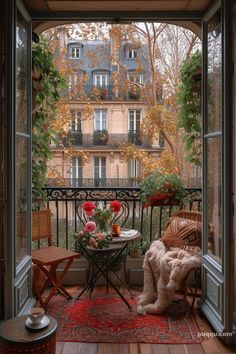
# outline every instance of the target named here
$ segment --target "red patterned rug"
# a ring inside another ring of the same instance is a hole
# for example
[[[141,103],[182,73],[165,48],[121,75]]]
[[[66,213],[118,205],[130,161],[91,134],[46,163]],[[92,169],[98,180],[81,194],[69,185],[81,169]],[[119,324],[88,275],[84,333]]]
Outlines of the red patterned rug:
[[[127,294],[127,297],[134,310],[130,312],[122,300],[116,294],[96,293],[89,301],[87,293],[78,300],[67,300],[61,296],[55,296],[48,305],[47,314],[52,316],[57,320],[58,324],[57,341],[66,342],[109,343],[147,343],[170,344],[185,344],[202,343],[202,338],[197,336],[200,330],[193,314],[189,313],[182,299],[175,299],[169,307],[166,312],[161,315],[149,315],[141,316],[136,313],[138,292],[135,292],[135,299],[130,299]]]

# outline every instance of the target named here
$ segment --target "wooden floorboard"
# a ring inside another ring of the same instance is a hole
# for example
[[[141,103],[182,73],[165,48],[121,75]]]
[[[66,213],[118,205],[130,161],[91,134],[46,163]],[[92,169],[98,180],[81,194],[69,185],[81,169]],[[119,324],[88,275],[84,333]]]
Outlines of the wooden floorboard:
[[[63,353],[64,343],[62,342],[57,342],[56,347],[56,354],[62,354]]]
[[[109,343],[110,344],[103,343],[99,344],[98,353],[99,354],[120,354],[120,351],[119,344]]]
[[[96,343],[81,343],[79,352],[77,353],[80,354],[98,354],[98,344]]]
[[[170,354],[170,352],[169,345],[161,344],[152,344],[152,354]]]
[[[185,346],[182,344],[178,344],[174,345],[171,345],[169,346],[170,350],[170,354],[187,354]]]
[[[202,347],[201,344],[188,344],[190,345],[186,345],[186,348],[187,354],[205,354],[205,352]]]
[[[141,343],[140,346],[140,353],[143,354],[152,354],[152,348],[151,344],[145,344]]]
[[[214,339],[207,339],[209,340],[204,340],[202,343],[203,351],[204,349],[205,353],[210,354],[218,354],[222,353],[220,348],[217,343]]]
[[[130,344],[120,344],[119,346],[120,350],[119,348],[119,354],[130,354],[129,345]]]
[[[131,343],[130,346],[130,354],[140,354],[140,350],[139,343]]]

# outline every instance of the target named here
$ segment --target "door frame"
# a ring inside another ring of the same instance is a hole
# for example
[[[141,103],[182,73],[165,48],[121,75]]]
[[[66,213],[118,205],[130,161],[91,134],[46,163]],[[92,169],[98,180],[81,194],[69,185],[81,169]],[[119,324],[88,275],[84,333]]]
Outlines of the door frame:
[[[32,34],[31,19],[26,9],[20,0],[8,0],[6,3],[6,22],[5,31],[6,53],[7,60],[5,64],[4,81],[4,90],[6,99],[5,104],[6,109],[5,120],[6,133],[4,138],[5,150],[4,187],[5,200],[4,217],[4,246],[4,263],[5,267],[4,282],[4,318],[10,318],[27,312],[36,303],[32,296],[31,271],[31,172],[31,106],[31,94],[32,90],[31,83],[31,40]],[[15,155],[16,145],[16,46],[16,29],[17,9],[27,22],[27,56],[28,60],[27,71],[27,119],[28,123],[26,136],[30,136],[28,141],[27,158],[27,178],[28,182],[27,187],[28,218],[27,239],[26,243],[28,253],[16,267],[16,182],[17,184],[16,175]]]
[[[233,269],[234,264],[233,259],[233,177],[233,159],[232,155],[233,137],[232,92],[232,60],[227,60],[232,57],[232,14],[230,0],[227,4],[222,0],[218,0],[213,5],[206,13],[203,18],[202,27],[203,32],[202,37],[203,57],[202,68],[203,66],[202,95],[203,145],[203,247],[202,278],[202,290],[201,309],[208,319],[214,328],[218,333],[229,333],[233,332]],[[207,109],[208,105],[207,95],[208,91],[207,76],[207,24],[210,18],[221,8],[222,14],[222,104],[222,126],[221,133],[222,141],[221,145],[222,149],[222,163],[221,168],[222,178],[221,196],[222,224],[223,222],[222,235],[223,250],[222,255],[222,264],[217,263],[207,252],[208,247],[207,242],[208,236],[207,205],[207,148],[206,144],[207,138],[207,119],[208,113]],[[226,342],[230,344],[233,340],[233,336],[225,336],[221,338]],[[206,140],[204,137],[204,132],[206,132]]]
[[[14,75],[13,69],[14,67],[14,50],[12,38],[14,38],[15,24],[14,18],[15,14],[15,2],[12,0],[4,1],[7,7],[6,12],[6,50],[8,58],[6,65],[6,70],[8,73],[8,78],[5,83],[6,87],[6,109],[8,120],[6,143],[6,165],[4,179],[4,185],[8,187],[4,190],[7,202],[5,205],[4,214],[6,221],[4,225],[5,244],[4,246],[6,261],[5,285],[6,317],[10,317],[12,314],[13,294],[12,290],[13,272],[12,256],[13,242],[13,237],[15,230],[15,219],[11,209],[14,204],[14,182],[12,178],[14,167],[11,160],[12,154],[12,134],[14,114],[13,104],[11,98],[15,94]],[[174,12],[161,15],[157,12],[140,14],[115,13],[113,12],[100,14],[100,20],[128,19],[145,20],[149,19],[153,20],[172,21],[201,20],[203,14],[195,12],[178,14]],[[226,222],[224,224],[224,232],[227,236],[228,249],[230,248],[232,231],[232,202],[230,196],[232,192],[232,169],[229,159],[224,159],[224,180],[229,180],[229,184],[224,184],[224,204],[226,207],[224,210],[224,218]],[[56,18],[58,21],[73,20],[99,20],[99,14],[83,13],[78,14],[70,12],[66,14],[42,13],[32,13],[33,20],[38,21],[51,21]],[[231,110],[232,100],[229,82],[225,82],[224,89],[224,112],[228,117],[232,116]],[[224,154],[226,157],[229,152],[232,132],[231,120],[223,133],[225,147]],[[232,299],[230,283],[230,278],[228,278],[225,290],[228,296],[224,311],[229,313],[232,308]],[[232,254],[228,251],[224,256],[227,260],[225,268],[230,275],[232,264]],[[232,77],[232,72],[230,73],[230,66],[228,60],[224,62],[225,76],[225,80],[231,81]],[[226,38],[230,38],[230,22],[224,24]],[[231,316],[225,320],[228,327],[232,323]],[[225,46],[225,52],[230,51],[228,42]],[[226,10],[226,1],[223,1],[224,11]],[[227,7],[229,2],[227,0]]]

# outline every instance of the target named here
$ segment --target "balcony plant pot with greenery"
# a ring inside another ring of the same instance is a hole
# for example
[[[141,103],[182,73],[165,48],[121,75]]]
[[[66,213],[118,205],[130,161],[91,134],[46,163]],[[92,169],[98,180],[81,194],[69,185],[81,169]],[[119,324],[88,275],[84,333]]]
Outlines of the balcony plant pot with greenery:
[[[105,88],[100,88],[99,91],[99,96],[101,100],[106,100],[108,97],[108,90]]]
[[[94,130],[93,141],[94,145],[107,145],[108,141],[108,131],[106,130],[96,130],[95,132]]]
[[[150,244],[151,243],[146,240],[141,240],[143,241],[136,240],[138,241],[133,242],[129,249],[129,253],[130,257],[137,258],[135,257],[140,257],[146,253],[146,252],[149,248]]]
[[[154,206],[177,205],[184,201],[186,195],[186,191],[184,186],[184,182],[181,176],[174,173],[168,174],[161,168],[159,168],[147,177],[139,184],[140,190],[140,199],[143,203],[143,207]]]

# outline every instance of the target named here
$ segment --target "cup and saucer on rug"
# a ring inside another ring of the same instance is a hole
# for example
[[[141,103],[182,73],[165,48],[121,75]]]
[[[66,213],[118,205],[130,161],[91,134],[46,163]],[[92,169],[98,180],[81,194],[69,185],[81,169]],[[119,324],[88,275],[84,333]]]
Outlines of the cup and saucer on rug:
[[[39,330],[43,329],[49,325],[50,321],[49,317],[46,316],[45,313],[44,309],[39,307],[36,307],[29,310],[29,316],[26,320],[25,324],[28,329],[35,330]]]

